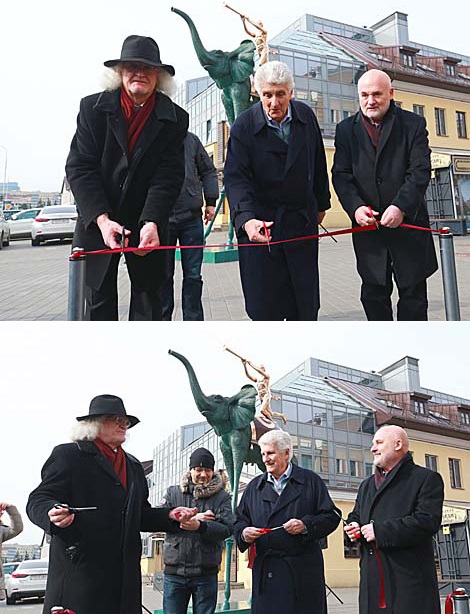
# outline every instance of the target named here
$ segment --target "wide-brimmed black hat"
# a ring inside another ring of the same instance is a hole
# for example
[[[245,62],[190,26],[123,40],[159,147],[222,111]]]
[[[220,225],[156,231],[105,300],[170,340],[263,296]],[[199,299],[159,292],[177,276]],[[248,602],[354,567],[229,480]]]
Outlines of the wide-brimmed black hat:
[[[89,414],[84,416],[76,417],[77,421],[81,421],[101,416],[122,416],[128,418],[130,422],[129,429],[141,421],[138,418],[127,414],[122,399],[116,395],[103,394],[95,397],[91,400],[89,408]]]
[[[138,62],[161,68],[168,72],[171,76],[175,76],[175,70],[173,66],[161,63],[159,48],[155,40],[150,37],[135,35],[130,35],[124,40],[121,51],[121,55],[119,59],[109,60],[104,62],[105,67],[112,67],[122,62]]]

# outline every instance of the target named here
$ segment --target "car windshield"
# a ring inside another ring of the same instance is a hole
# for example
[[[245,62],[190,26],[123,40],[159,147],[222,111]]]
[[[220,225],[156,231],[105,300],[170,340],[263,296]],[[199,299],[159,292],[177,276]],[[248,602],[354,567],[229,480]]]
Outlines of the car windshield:
[[[40,560],[34,560],[32,561],[25,561],[20,564],[20,566],[21,570],[28,569],[40,569],[47,568],[48,566],[48,561]]]
[[[61,206],[56,206],[54,207],[47,207],[41,210],[41,215],[48,215],[57,213],[62,214],[76,214],[76,208],[72,206],[67,206],[59,207]]]

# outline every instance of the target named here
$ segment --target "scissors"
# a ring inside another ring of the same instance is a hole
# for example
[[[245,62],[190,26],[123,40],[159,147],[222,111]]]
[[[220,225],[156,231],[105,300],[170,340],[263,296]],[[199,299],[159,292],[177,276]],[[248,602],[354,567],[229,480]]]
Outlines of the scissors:
[[[95,511],[98,509],[96,506],[86,507],[73,507],[66,504],[56,504],[55,503],[54,508],[59,509],[67,509],[69,514],[74,514],[78,512],[87,511]]]
[[[263,533],[261,534],[266,534],[276,530],[284,528],[283,525],[272,528],[264,528],[258,529]]]
[[[121,234],[120,249],[124,249],[125,247],[125,241],[126,237],[125,232],[125,226],[123,225],[121,229]]]

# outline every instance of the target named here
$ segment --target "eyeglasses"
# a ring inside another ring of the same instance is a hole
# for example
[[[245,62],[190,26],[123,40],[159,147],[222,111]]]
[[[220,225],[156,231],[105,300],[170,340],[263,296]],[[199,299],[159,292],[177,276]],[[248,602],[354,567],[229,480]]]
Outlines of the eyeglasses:
[[[129,428],[131,424],[130,420],[127,418],[119,416],[108,416],[108,419],[115,422],[117,424],[126,428]]]
[[[156,72],[158,70],[157,67],[146,64],[134,62],[122,62],[122,68],[128,72],[134,73],[141,72],[145,74]]]

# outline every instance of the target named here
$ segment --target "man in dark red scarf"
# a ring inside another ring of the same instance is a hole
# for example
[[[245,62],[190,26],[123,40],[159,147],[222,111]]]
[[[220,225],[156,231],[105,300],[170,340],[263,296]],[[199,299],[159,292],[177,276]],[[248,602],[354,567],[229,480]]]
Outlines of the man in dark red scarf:
[[[359,614],[412,614],[419,612],[430,614],[440,614],[440,602],[434,558],[433,537],[440,527],[444,494],[443,479],[438,473],[415,464],[409,449],[408,436],[404,429],[395,425],[384,425],[374,435],[371,449],[374,459],[375,472],[361,483],[354,508],[348,517],[348,524],[343,529],[353,542],[359,532],[361,543]]]
[[[82,100],[75,133],[66,165],[66,175],[76,201],[79,215],[73,245],[88,251],[119,247],[151,248],[166,244],[169,215],[179,194],[184,178],[184,140],[188,125],[188,115],[162,92],[175,73],[173,66],[162,63],[157,43],[150,37],[131,35],[125,39],[119,59],[106,61],[104,65],[116,71],[118,89],[88,96]],[[130,320],[161,320],[160,289],[165,273],[165,256],[163,251],[143,251],[125,254],[131,285]],[[117,276],[120,254],[87,255],[86,280],[86,316],[92,320],[118,320]]]
[[[91,402],[88,415],[78,417],[79,424],[73,437],[74,442],[56,446],[43,468],[41,484],[30,494],[27,506],[28,517],[51,536],[49,559],[49,571],[43,613],[49,613],[53,605],[60,605],[81,614],[141,614],[141,578],[140,567],[141,545],[140,531],[177,531],[180,523],[189,521],[199,510],[182,507],[151,508],[148,499],[148,487],[141,463],[122,449],[127,430],[139,422],[138,418],[127,414],[122,399],[108,394],[96,396]]]

